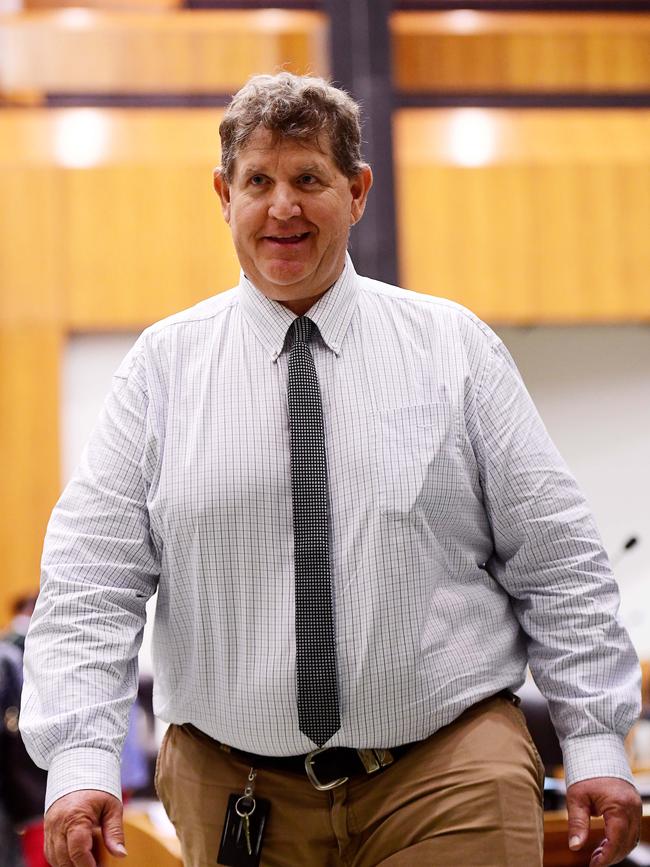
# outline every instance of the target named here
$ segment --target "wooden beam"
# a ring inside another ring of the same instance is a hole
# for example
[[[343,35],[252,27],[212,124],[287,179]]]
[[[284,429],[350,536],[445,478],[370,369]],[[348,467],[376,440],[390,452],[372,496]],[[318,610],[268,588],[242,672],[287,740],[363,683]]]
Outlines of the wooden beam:
[[[0,512],[3,516],[0,526],[0,556],[4,576],[0,585],[0,622],[7,622],[11,602],[19,595],[38,587],[41,555],[46,525],[60,490],[59,453],[59,362],[62,342],[60,332],[53,326],[33,326],[11,327],[2,324],[0,328],[0,417],[6,421],[0,427]]]
[[[461,10],[438,12],[401,12],[393,14],[391,21],[394,57],[394,84],[403,93],[467,92],[554,92],[599,91],[628,93],[650,91],[650,18],[647,14],[523,13],[503,13]]]
[[[210,93],[233,94],[252,74],[283,69],[298,73],[327,74],[327,20],[323,13],[278,9],[227,11],[112,12],[72,8],[55,11],[43,11],[1,16],[0,21],[0,92],[7,94],[28,92],[123,93]]]

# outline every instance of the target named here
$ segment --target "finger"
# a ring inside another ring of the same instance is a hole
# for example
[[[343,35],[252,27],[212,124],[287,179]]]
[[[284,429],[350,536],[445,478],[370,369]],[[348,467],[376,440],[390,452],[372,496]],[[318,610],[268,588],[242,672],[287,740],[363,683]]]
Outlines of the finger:
[[[101,827],[95,827],[93,831],[92,849],[91,850],[93,856],[99,865],[101,865],[102,850],[106,848],[102,845],[103,841]]]
[[[593,852],[589,863],[589,867],[602,867],[603,863],[602,859],[603,853],[603,848],[607,840],[603,840]]]
[[[635,845],[638,831],[636,822],[625,814],[606,812],[604,816],[606,838],[600,845],[602,852],[600,856],[599,867],[607,867],[622,860]]]
[[[599,845],[597,849],[592,854],[592,859],[591,863],[600,867],[609,867],[609,865],[617,864],[624,859],[632,847],[622,846],[616,846],[609,840],[606,837]]]
[[[56,851],[55,847],[57,836],[49,827],[49,823],[46,816],[46,820],[44,824],[44,852],[46,861],[52,867],[56,867]]]
[[[59,833],[52,836],[51,840],[51,844],[49,848],[48,861],[52,867],[73,867],[72,863],[69,857],[66,839],[64,835]]]
[[[125,844],[123,825],[123,808],[121,802],[116,799],[111,799],[105,808],[101,819],[102,827],[102,833],[105,845],[110,853],[119,857],[123,857],[127,855]]]
[[[575,799],[567,799],[569,848],[575,851],[583,847],[588,838],[590,827],[590,809],[588,805],[579,801]]]
[[[92,854],[92,832],[90,828],[83,825],[75,825],[69,829],[67,836],[67,848],[69,857],[72,863],[73,867],[97,867],[97,863]]]
[[[50,867],[54,867],[56,863],[54,846],[52,842],[50,842],[49,835],[46,835],[45,840],[44,847],[44,851],[45,859]]]

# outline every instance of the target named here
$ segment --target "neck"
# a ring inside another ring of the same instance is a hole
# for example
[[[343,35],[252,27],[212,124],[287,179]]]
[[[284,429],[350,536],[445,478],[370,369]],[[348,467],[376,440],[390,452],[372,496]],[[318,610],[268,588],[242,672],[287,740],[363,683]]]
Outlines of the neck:
[[[329,288],[312,297],[301,299],[295,299],[279,302],[296,315],[299,316],[305,315],[311,308],[331,287],[327,287]]]

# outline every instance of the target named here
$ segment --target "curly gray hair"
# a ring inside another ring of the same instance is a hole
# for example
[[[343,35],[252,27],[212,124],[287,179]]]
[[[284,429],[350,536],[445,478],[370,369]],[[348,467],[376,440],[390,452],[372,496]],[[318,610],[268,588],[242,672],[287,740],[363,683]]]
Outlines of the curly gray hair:
[[[259,125],[279,136],[304,141],[315,141],[324,130],[329,137],[334,161],[342,173],[350,178],[358,174],[364,165],[361,156],[361,131],[359,106],[346,92],[317,77],[295,75],[285,71],[274,75],[255,75],[233,96],[219,128],[222,150],[221,168],[225,179],[229,184],[232,180],[235,158]]]

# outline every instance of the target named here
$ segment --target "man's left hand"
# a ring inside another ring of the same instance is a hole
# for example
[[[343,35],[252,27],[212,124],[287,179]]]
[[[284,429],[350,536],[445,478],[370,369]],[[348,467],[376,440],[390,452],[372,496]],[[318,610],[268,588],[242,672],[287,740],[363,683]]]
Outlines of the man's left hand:
[[[642,803],[638,792],[631,784],[622,779],[609,777],[599,777],[580,781],[567,788],[567,801],[569,836],[569,849],[576,851],[584,846],[588,838],[591,816],[603,816],[605,827],[605,837],[591,855],[590,867],[608,867],[619,862],[637,845],[640,834]]]

